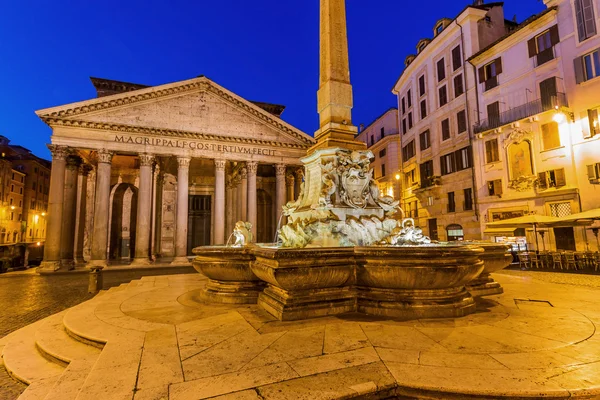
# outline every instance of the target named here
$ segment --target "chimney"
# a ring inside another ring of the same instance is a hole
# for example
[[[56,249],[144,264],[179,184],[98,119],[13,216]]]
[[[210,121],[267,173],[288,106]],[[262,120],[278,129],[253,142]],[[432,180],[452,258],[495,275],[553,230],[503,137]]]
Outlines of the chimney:
[[[359,127],[359,133],[363,131],[364,129],[364,124],[360,124]]]
[[[484,0],[474,0],[473,5],[476,6],[480,6],[484,5]]]

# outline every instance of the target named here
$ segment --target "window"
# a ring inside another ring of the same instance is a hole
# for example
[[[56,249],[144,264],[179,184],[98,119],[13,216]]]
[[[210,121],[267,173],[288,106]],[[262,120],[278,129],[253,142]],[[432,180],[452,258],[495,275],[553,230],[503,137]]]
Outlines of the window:
[[[464,194],[464,205],[463,209],[466,211],[471,210],[473,210],[472,188],[467,188],[463,190]]]
[[[579,40],[580,42],[585,40],[595,35],[596,31],[595,18],[593,6],[593,0],[574,0],[575,9],[575,13],[577,22],[577,29]]]
[[[564,217],[568,216],[572,214],[571,206],[571,202],[562,202],[558,203],[553,203],[549,204],[550,208],[550,212],[551,216],[556,217]]]
[[[23,187],[21,187],[20,189],[20,193],[22,196],[23,192]]]
[[[458,97],[464,93],[463,78],[461,73],[454,78],[454,93],[455,97]]]
[[[443,141],[449,139],[450,137],[450,126],[449,119],[446,119],[441,122],[442,138]]]
[[[452,173],[455,172],[455,153],[453,152],[446,155],[440,157],[441,174],[443,175],[447,175]]]
[[[383,178],[386,174],[385,168],[385,164],[382,164],[381,167],[381,175]]]
[[[595,184],[600,183],[600,163],[594,163],[596,164],[587,165],[587,169],[588,179],[590,183]]]
[[[36,205],[36,204],[35,200],[32,200],[30,205],[30,209],[35,209]]]
[[[411,170],[405,173],[405,183],[407,187],[411,187],[412,186],[416,183],[415,180],[416,176],[415,175],[415,169],[411,169]]]
[[[403,116],[406,112],[406,106],[405,97],[402,97],[401,102],[401,106],[402,114]]]
[[[11,216],[10,219],[11,221],[14,220],[14,212],[11,212]]]
[[[491,127],[496,127],[500,126],[500,117],[499,102],[497,101],[488,105],[487,104],[488,121],[488,125]]]
[[[407,133],[407,120],[405,117],[402,121],[402,133],[405,134]]]
[[[428,196],[427,199],[427,206],[433,206],[434,204],[434,197],[432,196]]]
[[[430,131],[426,130],[419,135],[420,143],[420,150],[422,151],[427,149],[431,147],[430,135]]]
[[[528,41],[528,49],[529,57],[536,57],[536,67],[554,59],[554,55],[553,46],[560,42],[558,31],[558,26],[554,25],[549,29],[538,35]]]
[[[14,192],[14,185],[11,185],[11,192]]]
[[[410,88],[407,92],[407,106],[408,108],[412,107],[412,94]]]
[[[464,240],[464,231],[461,225],[456,224],[452,224],[447,227],[447,231],[448,241],[460,241]]]
[[[425,119],[427,116],[427,104],[426,99],[423,99],[420,104],[420,109],[421,119]]]
[[[501,58],[498,58],[493,61],[479,68],[478,72],[479,78],[479,83],[484,83],[484,90],[486,91],[491,89],[497,86],[498,84],[497,76],[502,72],[502,65]]]
[[[470,146],[466,147],[456,151],[455,159],[456,165],[456,171],[466,170],[472,166],[471,157],[471,153],[472,151]]]
[[[444,28],[443,24],[438,24],[440,25],[436,26],[435,33],[436,31],[436,35],[440,34],[443,30]]]
[[[437,218],[431,218],[433,219],[428,219],[428,226],[429,236],[431,240],[438,240]]]
[[[496,139],[492,139],[485,142],[486,162],[487,163],[497,162],[499,161],[498,140]]]
[[[445,61],[443,57],[442,59],[437,62],[437,74],[438,82],[443,81],[441,80],[445,79]]]
[[[447,208],[447,212],[450,213],[455,212],[456,207],[455,204],[455,196],[454,192],[448,192],[447,195],[448,201]]]
[[[12,205],[13,203],[13,198],[10,198],[9,205]]]
[[[589,80],[600,75],[600,57],[599,55],[600,51],[597,50],[587,55],[583,56],[585,76],[586,80]]]
[[[428,187],[433,186],[434,182],[433,160],[428,160],[420,165],[420,173],[421,187],[424,188]]]
[[[553,77],[546,79],[539,84],[540,88],[541,99],[542,105],[542,109],[545,111],[554,109],[555,107],[559,105],[557,89],[556,77]]]
[[[587,112],[582,112],[582,120],[586,117],[588,118],[588,124],[584,124],[582,121],[582,126],[584,134],[584,138],[590,138],[600,133],[600,126],[598,114],[598,109],[588,109]]]
[[[386,156],[386,149],[382,149],[379,153],[379,157],[381,158]]]
[[[501,178],[496,180],[489,181],[487,182],[488,192],[489,196],[501,196],[503,192],[502,191],[502,182]]]
[[[405,162],[409,160],[414,157],[416,152],[415,149],[415,142],[416,141],[412,140],[405,146],[404,146],[402,150],[403,154],[403,162]]]
[[[37,188],[37,184],[38,183],[34,182],[32,184],[32,189],[35,191]]]
[[[385,129],[383,126],[380,130],[381,137],[382,139],[385,135]]]
[[[457,126],[458,132],[459,134],[465,132],[467,129],[466,114],[465,110],[463,110],[457,113]]]
[[[413,125],[413,121],[412,112],[409,112],[408,115],[408,128],[409,130],[412,129]]]
[[[553,170],[538,173],[538,184],[540,189],[547,189],[553,187],[561,187],[566,185],[565,175],[564,168]]]
[[[556,122],[552,121],[552,122],[542,125],[542,141],[544,150],[548,150],[560,147],[561,146],[558,125]]]
[[[15,180],[15,174],[13,171],[12,176],[12,180]]]
[[[439,95],[439,103],[440,107],[444,106],[448,102],[447,95],[447,89],[446,84],[438,89]]]
[[[372,146],[374,143],[374,139],[373,135],[370,135],[370,145]]]
[[[453,71],[455,71],[462,66],[462,61],[460,45],[455,47],[452,51],[452,59]]]
[[[424,95],[425,95],[425,76],[423,75],[422,74],[419,78],[418,82],[419,86],[419,95],[420,97]]]

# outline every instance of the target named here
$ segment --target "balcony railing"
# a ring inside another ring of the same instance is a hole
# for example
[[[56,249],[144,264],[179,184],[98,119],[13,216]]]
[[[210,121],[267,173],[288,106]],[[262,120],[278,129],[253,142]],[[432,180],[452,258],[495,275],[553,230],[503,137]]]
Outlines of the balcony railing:
[[[484,82],[484,91],[487,91],[497,86],[498,86],[498,78],[497,76],[493,76],[489,78]]]
[[[542,51],[536,55],[536,59],[537,63],[536,66],[539,66],[554,59],[554,49],[555,48],[551,47],[547,49]]]
[[[552,110],[556,107],[567,107],[568,105],[565,93],[556,93],[556,95],[538,99],[503,112],[498,115],[494,115],[474,125],[474,132],[479,133],[500,127],[508,124],[543,112]]]
[[[441,185],[441,177],[439,176],[431,176],[424,179],[422,179],[420,186],[421,189],[425,189],[430,187],[435,186]]]

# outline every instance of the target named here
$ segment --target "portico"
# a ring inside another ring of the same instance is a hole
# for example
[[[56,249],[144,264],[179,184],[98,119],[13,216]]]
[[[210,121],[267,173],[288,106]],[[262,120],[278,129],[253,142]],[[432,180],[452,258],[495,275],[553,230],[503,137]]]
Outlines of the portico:
[[[82,255],[89,265],[104,267],[113,262],[131,261],[136,264],[147,264],[156,258],[185,264],[192,248],[201,245],[226,243],[234,223],[241,219],[252,223],[256,241],[273,242],[282,204],[295,198],[302,176],[296,173],[301,164],[299,160],[314,143],[314,139],[280,119],[282,106],[247,101],[203,76],[190,80],[152,87],[93,78],[99,98],[38,111],[37,115],[53,129],[50,148],[53,158],[48,219],[48,236],[42,269],[70,268]],[[77,170],[90,171],[88,179],[78,179]]]

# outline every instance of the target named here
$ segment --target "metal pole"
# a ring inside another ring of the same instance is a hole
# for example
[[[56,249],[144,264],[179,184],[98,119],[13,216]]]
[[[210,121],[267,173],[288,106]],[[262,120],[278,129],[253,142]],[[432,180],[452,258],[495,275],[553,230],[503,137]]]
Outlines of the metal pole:
[[[538,239],[537,228],[537,224],[535,223],[533,224],[535,237],[536,247],[536,253],[539,253],[539,246]]]

